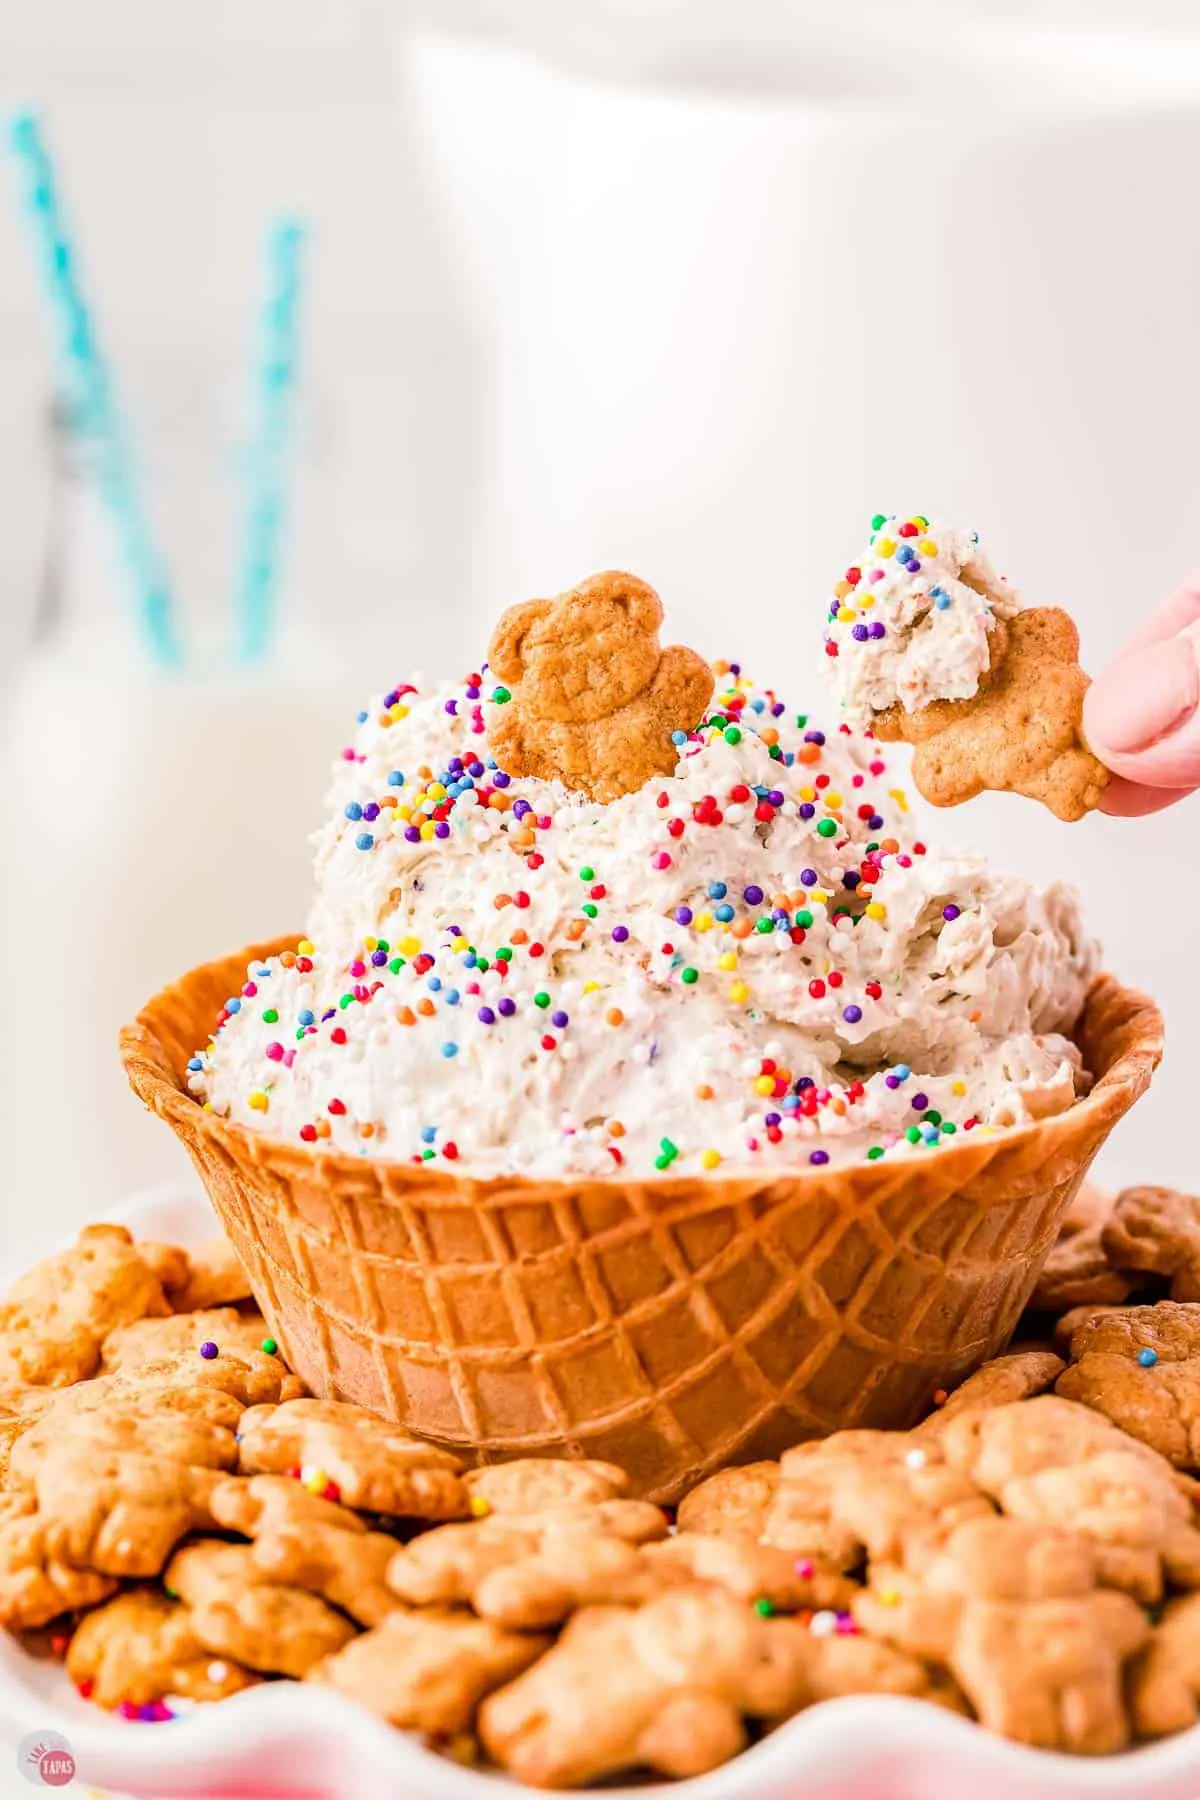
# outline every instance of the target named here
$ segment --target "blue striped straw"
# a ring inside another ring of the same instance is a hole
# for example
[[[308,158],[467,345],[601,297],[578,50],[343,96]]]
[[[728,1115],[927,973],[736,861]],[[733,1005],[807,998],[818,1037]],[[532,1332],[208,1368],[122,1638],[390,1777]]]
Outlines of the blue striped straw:
[[[40,252],[50,309],[58,332],[58,353],[62,377],[75,419],[88,435],[96,455],[98,485],[113,522],[135,596],[141,627],[152,656],[163,666],[176,666],[183,660],[165,568],[152,533],[139,488],[128,438],[123,428],[111,374],[97,336],[81,282],[78,260],[62,214],[53,164],[37,116],[22,113],[10,121],[9,144],[25,177],[25,202],[35,244]]]
[[[287,495],[287,480],[294,426],[305,227],[294,219],[279,219],[270,226],[266,248],[267,278],[254,373],[254,418],[246,461],[246,506],[243,538],[235,598],[239,655],[247,662],[258,662],[265,656],[273,635],[281,570]]]

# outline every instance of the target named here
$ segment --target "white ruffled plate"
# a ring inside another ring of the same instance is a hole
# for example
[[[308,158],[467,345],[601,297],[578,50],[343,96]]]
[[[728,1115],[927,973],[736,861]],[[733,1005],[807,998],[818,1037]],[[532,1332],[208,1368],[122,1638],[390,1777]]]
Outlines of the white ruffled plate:
[[[331,1692],[292,1683],[270,1684],[157,1725],[122,1721],[78,1699],[57,1661],[37,1661],[0,1632],[0,1736],[11,1750],[27,1735],[56,1730],[70,1742],[80,1781],[152,1800],[251,1795],[260,1800],[501,1800],[527,1791],[500,1777],[458,1767]],[[1032,1751],[990,1736],[959,1717],[912,1700],[861,1696],[827,1703],[803,1713],[739,1759],[705,1777],[671,1787],[671,1800],[922,1800],[1062,1800],[1103,1795],[1110,1800],[1196,1800],[1200,1793],[1200,1728],[1120,1757],[1094,1761]],[[187,1243],[212,1235],[213,1219],[202,1193],[171,1190],[141,1196],[112,1215],[140,1235]],[[607,1800],[620,1800],[636,1791],[608,1789]]]

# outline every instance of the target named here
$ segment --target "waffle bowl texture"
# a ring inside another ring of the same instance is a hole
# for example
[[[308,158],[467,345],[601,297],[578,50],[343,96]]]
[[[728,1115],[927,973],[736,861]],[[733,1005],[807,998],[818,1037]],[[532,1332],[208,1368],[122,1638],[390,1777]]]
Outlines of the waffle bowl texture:
[[[156,996],[122,1035],[122,1054],[133,1089],[182,1139],[245,1266],[258,1301],[290,1365],[317,1394],[359,1401],[474,1462],[543,1454],[604,1457],[628,1468],[642,1494],[669,1503],[689,1484],[726,1463],[776,1455],[792,1442],[852,1426],[907,1428],[925,1413],[934,1390],[952,1386],[1006,1345],[1078,1185],[1113,1126],[1145,1090],[1162,1053],[1162,1020],[1154,1002],[1103,974],[1094,982],[1076,1038],[1096,1084],[1068,1113],[993,1135],[974,1135],[924,1157],[790,1173],[550,1182],[327,1154],[243,1128],[206,1111],[187,1093],[185,1065],[248,965],[294,945],[289,937],[199,967]]]

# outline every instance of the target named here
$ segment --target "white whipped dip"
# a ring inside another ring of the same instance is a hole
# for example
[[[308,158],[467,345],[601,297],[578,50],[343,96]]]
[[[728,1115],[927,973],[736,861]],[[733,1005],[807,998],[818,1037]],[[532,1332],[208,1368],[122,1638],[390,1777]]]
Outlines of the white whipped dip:
[[[426,693],[401,688],[372,700],[336,767],[329,821],[318,835],[314,905],[298,951],[251,967],[212,1041],[191,1060],[190,1089],[220,1114],[288,1140],[355,1154],[548,1176],[785,1169],[930,1154],[963,1132],[996,1130],[1067,1108],[1087,1083],[1071,1034],[1097,961],[1070,891],[993,875],[978,855],[928,846],[902,785],[905,758],[842,725],[827,735],[731,665],[721,665],[709,719],[680,744],[676,772],[606,806],[536,779],[511,779],[488,762],[486,731],[495,689],[484,674]],[[923,691],[902,651],[888,673],[854,691],[853,711]],[[947,588],[978,547],[945,535],[928,559],[930,584]],[[965,587],[979,631],[986,635],[981,595]]]
[[[873,715],[897,704],[912,713],[934,701],[972,698],[991,663],[991,640],[996,620],[1012,617],[1020,608],[1020,595],[997,575],[974,533],[933,523],[922,516],[875,515],[868,545],[834,586],[825,634],[830,676],[846,720],[860,729],[871,726]]]

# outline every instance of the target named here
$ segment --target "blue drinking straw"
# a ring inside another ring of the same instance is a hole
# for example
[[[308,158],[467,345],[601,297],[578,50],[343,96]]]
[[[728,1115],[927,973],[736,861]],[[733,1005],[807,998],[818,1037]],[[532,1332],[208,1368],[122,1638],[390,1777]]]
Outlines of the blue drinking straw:
[[[290,455],[294,426],[305,228],[299,221],[282,217],[270,226],[266,249],[267,277],[254,372],[254,414],[246,462],[246,493],[244,531],[235,597],[239,655],[247,662],[261,661],[271,642],[280,579]]]
[[[151,654],[163,666],[179,666],[182,656],[165,569],[154,539],[139,489],[130,448],[117,405],[112,377],[102,350],[82,287],[78,259],[63,218],[53,164],[37,116],[20,113],[9,122],[9,143],[25,181],[25,203],[36,247],[40,251],[50,308],[58,332],[61,369],[73,415],[95,449],[99,489],[112,518],[135,595],[140,622]]]

